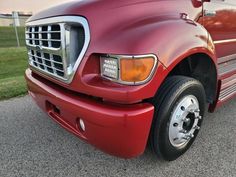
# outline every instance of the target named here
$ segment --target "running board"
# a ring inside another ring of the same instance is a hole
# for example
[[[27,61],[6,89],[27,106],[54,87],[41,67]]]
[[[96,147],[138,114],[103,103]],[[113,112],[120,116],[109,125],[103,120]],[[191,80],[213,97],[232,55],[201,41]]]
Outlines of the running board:
[[[234,55],[232,55],[224,57],[218,59],[218,72],[220,76],[226,75],[228,74],[236,71],[236,54]]]
[[[219,95],[218,102],[223,102],[232,97],[235,96],[236,92],[236,55],[230,55],[230,56],[219,58],[218,63],[218,69],[219,77],[221,81],[221,86]]]
[[[219,58],[218,59],[218,77],[219,81],[218,84],[217,97],[217,101],[213,102],[209,107],[209,112],[214,112],[214,110],[218,107],[219,107],[224,103],[230,99],[236,96],[236,54],[232,55],[230,55],[225,57]]]
[[[221,88],[219,96],[219,101],[224,101],[228,99],[236,94],[236,74],[234,74],[231,76],[226,78],[221,81],[222,85],[221,83]]]

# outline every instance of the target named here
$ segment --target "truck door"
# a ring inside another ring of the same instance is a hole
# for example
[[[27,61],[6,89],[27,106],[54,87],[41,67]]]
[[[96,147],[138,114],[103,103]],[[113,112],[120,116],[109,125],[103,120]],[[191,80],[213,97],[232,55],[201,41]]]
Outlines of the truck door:
[[[210,34],[214,42],[216,49],[216,54],[218,58],[218,74],[220,82],[220,91],[218,101],[219,104],[234,96],[236,93],[236,0],[212,0],[209,2],[204,2],[203,6],[204,10],[203,15],[203,24]]]
[[[212,0],[209,2],[204,2],[203,6],[204,10],[203,24],[210,34],[214,42],[216,49],[216,53],[221,63],[223,57],[224,59],[226,57],[231,60],[234,59],[236,64],[236,0]]]

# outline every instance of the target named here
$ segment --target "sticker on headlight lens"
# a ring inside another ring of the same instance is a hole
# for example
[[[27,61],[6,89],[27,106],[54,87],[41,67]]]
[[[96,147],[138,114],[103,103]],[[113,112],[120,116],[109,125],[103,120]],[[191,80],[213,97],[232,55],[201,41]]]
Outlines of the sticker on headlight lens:
[[[104,76],[114,79],[118,79],[118,60],[116,58],[112,58],[106,57],[108,58],[104,57],[101,57],[100,63],[101,67],[101,74]]]

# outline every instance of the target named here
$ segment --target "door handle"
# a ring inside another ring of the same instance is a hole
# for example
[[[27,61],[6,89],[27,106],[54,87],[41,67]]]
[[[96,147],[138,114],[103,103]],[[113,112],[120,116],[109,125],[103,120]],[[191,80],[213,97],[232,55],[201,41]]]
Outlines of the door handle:
[[[204,16],[213,17],[211,16],[216,16],[216,11],[204,10]]]

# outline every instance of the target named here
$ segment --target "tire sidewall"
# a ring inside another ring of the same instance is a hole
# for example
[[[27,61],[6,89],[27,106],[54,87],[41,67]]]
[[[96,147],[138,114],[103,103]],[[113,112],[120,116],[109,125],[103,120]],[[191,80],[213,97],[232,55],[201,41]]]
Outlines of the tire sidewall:
[[[201,116],[203,117],[205,110],[205,94],[203,86],[198,81],[194,80],[192,80],[192,82],[187,84],[183,84],[181,87],[177,88],[175,92],[169,94],[168,96],[160,106],[159,111],[156,115],[159,123],[156,126],[154,130],[155,130],[154,137],[156,137],[156,142],[153,144],[159,147],[155,147],[155,149],[158,148],[163,159],[168,160],[173,160],[177,158],[187,151],[194,141],[199,131],[197,130],[195,131],[194,136],[185,146],[179,148],[175,147],[170,143],[169,136],[169,126],[171,117],[174,110],[179,101],[188,95],[192,95],[196,97],[199,103],[200,113]],[[198,124],[200,127],[202,123],[202,120],[200,120]]]

